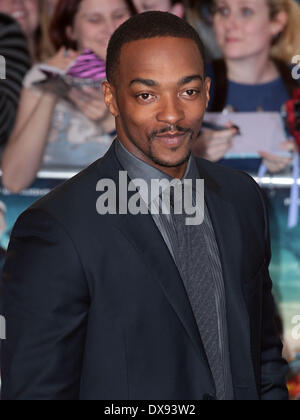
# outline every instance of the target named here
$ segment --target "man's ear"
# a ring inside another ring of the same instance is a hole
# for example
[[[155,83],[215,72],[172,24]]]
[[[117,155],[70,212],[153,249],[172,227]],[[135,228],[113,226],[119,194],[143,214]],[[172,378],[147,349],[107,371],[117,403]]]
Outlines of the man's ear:
[[[183,18],[185,13],[185,9],[183,4],[179,3],[177,3],[172,7],[170,12],[175,15],[181,18]]]
[[[207,109],[209,104],[210,98],[211,82],[212,82],[210,77],[206,77],[205,82],[205,89],[206,103],[206,107]]]
[[[102,87],[104,98],[105,103],[107,107],[111,113],[116,119],[119,115],[116,98],[115,97],[115,89],[109,82],[105,81],[104,83],[103,81]]]

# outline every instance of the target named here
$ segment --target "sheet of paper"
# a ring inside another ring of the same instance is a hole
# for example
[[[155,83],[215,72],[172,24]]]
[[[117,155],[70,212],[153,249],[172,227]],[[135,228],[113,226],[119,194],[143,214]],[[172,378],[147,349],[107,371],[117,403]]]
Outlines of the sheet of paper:
[[[262,112],[260,113],[229,113],[225,114],[219,113],[207,113],[204,119],[206,121],[221,126],[225,126],[229,121],[240,128],[241,135],[236,135],[233,140],[233,146],[229,151],[225,158],[258,158],[259,156],[258,152],[263,151],[286,157],[290,155],[280,148],[281,143],[287,140],[284,124],[282,119],[280,113],[268,113]]]

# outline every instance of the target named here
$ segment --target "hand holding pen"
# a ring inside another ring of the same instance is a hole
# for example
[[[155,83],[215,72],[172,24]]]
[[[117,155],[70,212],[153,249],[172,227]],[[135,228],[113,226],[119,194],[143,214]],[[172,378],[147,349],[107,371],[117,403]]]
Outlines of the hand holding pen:
[[[232,141],[235,136],[241,134],[239,127],[235,126],[233,123],[229,122],[225,126],[221,126],[210,123],[204,122],[203,125],[203,129],[199,137],[194,149],[195,154],[213,162],[216,162],[220,160],[225,156],[232,146]]]

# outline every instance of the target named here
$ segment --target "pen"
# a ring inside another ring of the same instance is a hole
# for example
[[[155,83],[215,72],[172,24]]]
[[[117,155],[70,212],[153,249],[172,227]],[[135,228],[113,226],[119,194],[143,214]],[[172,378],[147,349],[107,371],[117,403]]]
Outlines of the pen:
[[[202,125],[202,128],[217,131],[221,131],[228,130],[228,127],[224,126],[218,125],[214,123],[204,121]],[[241,135],[241,131],[239,126],[235,125],[234,125],[231,127],[237,130],[237,135]]]

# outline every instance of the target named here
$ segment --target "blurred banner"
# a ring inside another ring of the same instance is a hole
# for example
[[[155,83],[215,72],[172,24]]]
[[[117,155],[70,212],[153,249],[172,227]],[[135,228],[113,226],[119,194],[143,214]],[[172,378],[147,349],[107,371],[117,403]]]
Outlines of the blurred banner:
[[[289,362],[291,368],[289,376],[289,388],[291,397],[295,399],[300,397],[300,224],[291,230],[287,226],[287,222],[290,203],[290,188],[273,188],[265,190],[267,194],[270,208],[270,226],[272,246],[272,261],[270,269],[271,276],[274,285],[273,292],[278,308],[278,326],[283,332],[283,337],[285,345],[284,355]]]

